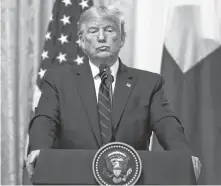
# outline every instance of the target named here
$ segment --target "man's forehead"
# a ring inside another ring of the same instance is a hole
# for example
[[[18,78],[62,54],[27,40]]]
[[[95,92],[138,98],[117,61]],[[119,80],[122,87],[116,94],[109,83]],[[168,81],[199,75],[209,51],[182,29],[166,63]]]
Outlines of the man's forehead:
[[[93,17],[89,19],[85,22],[85,25],[87,25],[87,27],[98,26],[119,26],[119,20],[117,18],[109,16],[105,16],[107,17]]]

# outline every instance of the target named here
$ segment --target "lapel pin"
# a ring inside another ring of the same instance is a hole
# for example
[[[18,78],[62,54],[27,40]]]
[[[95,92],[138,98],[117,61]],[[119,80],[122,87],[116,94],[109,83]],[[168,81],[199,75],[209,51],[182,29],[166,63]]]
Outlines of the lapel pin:
[[[131,87],[131,84],[129,83],[126,84],[127,87]]]

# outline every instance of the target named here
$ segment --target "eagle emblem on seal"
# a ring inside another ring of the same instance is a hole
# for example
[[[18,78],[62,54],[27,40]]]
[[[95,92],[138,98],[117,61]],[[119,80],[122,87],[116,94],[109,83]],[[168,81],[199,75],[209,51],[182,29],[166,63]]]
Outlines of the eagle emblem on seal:
[[[138,180],[140,176],[142,168],[141,160],[135,149],[132,147],[124,143],[118,142],[113,142],[106,145],[99,149],[94,158],[93,163],[93,173],[95,178],[100,185],[134,185]]]
[[[105,157],[107,167],[104,167],[104,175],[108,177],[112,177],[114,183],[120,183],[123,181],[125,182],[127,178],[132,172],[132,168],[127,169],[128,162],[130,158],[131,157],[127,156],[128,155],[119,151],[115,151],[110,153]]]

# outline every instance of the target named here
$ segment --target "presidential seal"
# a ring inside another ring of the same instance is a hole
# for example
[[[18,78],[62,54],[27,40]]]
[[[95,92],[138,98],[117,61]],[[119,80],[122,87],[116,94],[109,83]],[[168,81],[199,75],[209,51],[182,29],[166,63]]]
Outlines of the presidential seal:
[[[92,167],[94,176],[97,182],[101,185],[134,185],[138,180],[140,176],[142,169],[142,165],[141,160],[138,154],[134,148],[124,143],[118,142],[113,142],[105,145],[99,149],[94,158],[93,161]]]

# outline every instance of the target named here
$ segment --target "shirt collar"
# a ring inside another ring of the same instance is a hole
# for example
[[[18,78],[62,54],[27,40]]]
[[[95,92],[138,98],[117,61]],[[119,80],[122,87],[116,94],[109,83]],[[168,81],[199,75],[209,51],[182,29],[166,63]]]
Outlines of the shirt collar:
[[[115,80],[116,78],[117,73],[119,66],[119,59],[116,59],[118,60],[114,63],[115,64],[110,67],[111,73]],[[92,74],[94,79],[97,78],[98,75],[100,71],[99,72],[99,68],[90,61],[89,62],[91,68]]]

